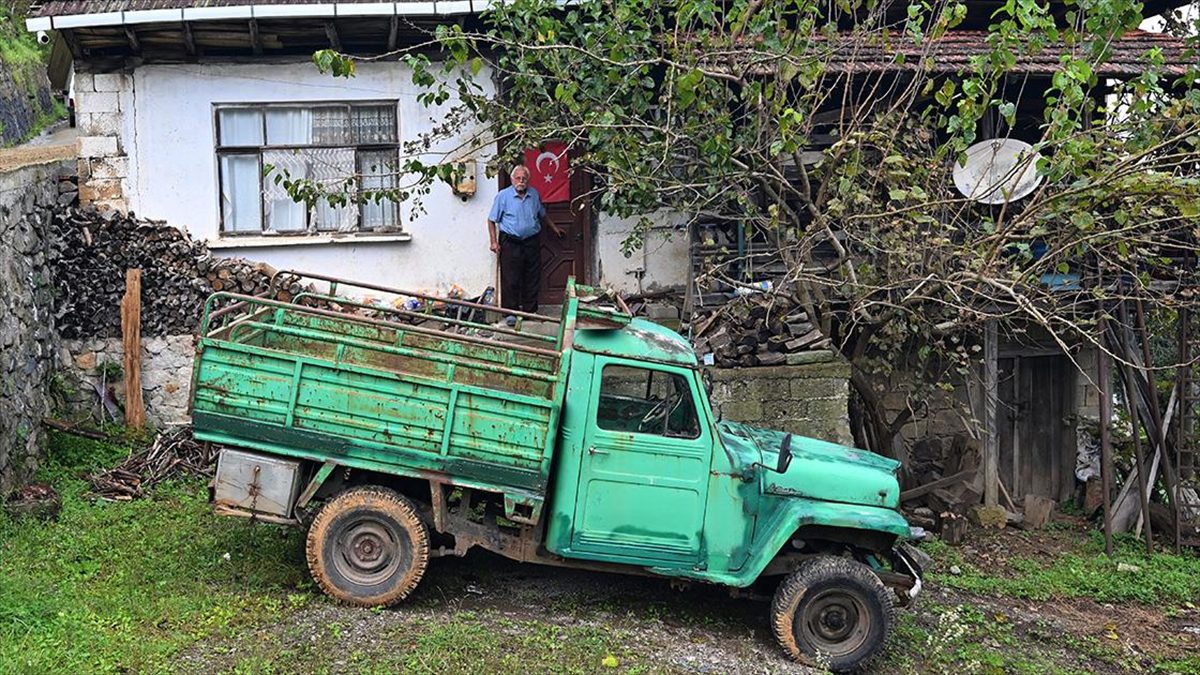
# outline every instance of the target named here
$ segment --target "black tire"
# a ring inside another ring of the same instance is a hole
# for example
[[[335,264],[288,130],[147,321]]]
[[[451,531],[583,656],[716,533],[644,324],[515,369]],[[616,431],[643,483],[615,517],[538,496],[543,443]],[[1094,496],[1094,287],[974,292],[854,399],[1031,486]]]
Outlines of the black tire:
[[[429,538],[427,529],[414,506],[408,499],[389,489],[375,486],[364,486],[347,490],[330,499],[315,516],[306,538],[306,556],[312,577],[328,595],[344,603],[359,606],[385,606],[394,604],[407,597],[420,581],[425,571],[429,553]]]
[[[894,623],[894,609],[887,589],[869,567],[850,559],[831,556],[821,556],[805,562],[782,582],[775,594],[771,608],[771,625],[775,637],[792,658],[807,665],[824,667],[836,672],[850,672],[862,669],[879,653],[887,641]]]

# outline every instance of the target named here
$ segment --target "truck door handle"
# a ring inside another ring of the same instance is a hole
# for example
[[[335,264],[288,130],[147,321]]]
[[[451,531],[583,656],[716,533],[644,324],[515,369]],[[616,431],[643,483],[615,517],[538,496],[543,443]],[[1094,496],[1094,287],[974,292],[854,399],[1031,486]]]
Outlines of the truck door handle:
[[[588,448],[589,455],[606,455],[610,452],[603,450],[599,450],[593,445]]]

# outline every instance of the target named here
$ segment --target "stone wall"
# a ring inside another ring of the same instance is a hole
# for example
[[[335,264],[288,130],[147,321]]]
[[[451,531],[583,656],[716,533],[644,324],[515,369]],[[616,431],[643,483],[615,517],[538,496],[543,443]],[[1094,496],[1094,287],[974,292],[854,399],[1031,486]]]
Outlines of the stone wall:
[[[0,174],[0,498],[28,477],[36,467],[45,443],[42,419],[50,413],[49,391],[54,367],[55,343],[50,243],[47,238],[52,212],[59,199],[59,177],[70,170],[68,165],[54,163],[27,167]]]
[[[193,335],[143,337],[141,367],[143,394],[147,423],[159,429],[188,422],[187,407],[194,353]],[[66,405],[78,416],[90,416],[98,419],[104,415],[99,391],[109,391],[113,400],[123,403],[126,399],[122,368],[124,350],[120,338],[93,338],[62,341],[59,359]]]
[[[712,378],[712,402],[722,419],[775,429],[847,445],[853,445],[848,416],[850,365],[840,357],[828,350],[803,353],[805,363],[781,366],[744,368],[707,368]]]
[[[8,146],[20,143],[32,136],[51,120],[54,107],[44,64],[34,55],[25,54],[20,62],[9,63],[0,58],[0,146]],[[23,53],[30,48],[27,41],[32,39],[10,35],[7,27],[0,27],[0,40],[8,41],[10,47],[17,53]],[[18,30],[24,32],[23,19]],[[0,20],[8,18],[0,13]]]

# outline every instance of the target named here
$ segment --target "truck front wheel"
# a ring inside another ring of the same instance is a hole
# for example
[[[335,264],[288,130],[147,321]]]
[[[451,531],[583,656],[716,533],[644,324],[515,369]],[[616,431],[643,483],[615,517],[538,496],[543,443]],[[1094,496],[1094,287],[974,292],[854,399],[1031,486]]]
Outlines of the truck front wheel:
[[[308,532],[306,543],[307,560],[313,578],[328,595],[344,603],[361,606],[384,606],[393,604],[407,597],[421,580],[427,565],[429,550],[429,533],[412,502],[392,490],[375,486],[351,488],[335,496],[318,511]]]
[[[862,668],[876,656],[886,642],[893,624],[893,609],[887,589],[868,567],[851,559],[829,556],[822,556],[805,562],[779,586],[772,603],[772,629],[777,639],[792,658],[810,665],[824,667],[836,672],[854,671]]]

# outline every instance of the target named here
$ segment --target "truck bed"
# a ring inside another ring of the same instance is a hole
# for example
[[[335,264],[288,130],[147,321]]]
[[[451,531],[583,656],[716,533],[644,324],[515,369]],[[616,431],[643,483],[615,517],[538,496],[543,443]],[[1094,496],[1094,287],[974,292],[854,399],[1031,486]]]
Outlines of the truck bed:
[[[288,303],[218,292],[207,302],[193,375],[192,410],[196,438],[356,468],[427,479],[495,491],[539,512],[547,482],[566,372],[561,326],[557,337],[534,336],[527,338],[464,321],[413,326],[397,322],[409,313],[371,307],[366,316],[344,313],[350,302],[329,310],[329,303]]]

